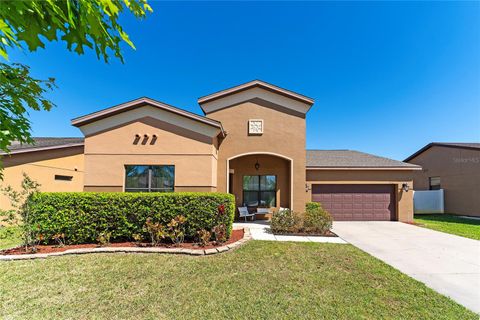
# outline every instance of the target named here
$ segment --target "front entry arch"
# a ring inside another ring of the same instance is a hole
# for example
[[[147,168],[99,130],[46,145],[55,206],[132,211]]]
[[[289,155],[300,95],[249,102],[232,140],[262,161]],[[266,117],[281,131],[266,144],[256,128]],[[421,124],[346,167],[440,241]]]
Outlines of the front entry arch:
[[[275,176],[276,182],[276,207],[283,207],[292,208],[294,195],[293,188],[293,159],[280,154],[268,152],[249,152],[232,156],[226,160],[226,180],[227,192],[234,194],[236,198],[236,202],[237,206],[245,204],[243,185],[243,176],[254,176],[258,175],[260,179]]]

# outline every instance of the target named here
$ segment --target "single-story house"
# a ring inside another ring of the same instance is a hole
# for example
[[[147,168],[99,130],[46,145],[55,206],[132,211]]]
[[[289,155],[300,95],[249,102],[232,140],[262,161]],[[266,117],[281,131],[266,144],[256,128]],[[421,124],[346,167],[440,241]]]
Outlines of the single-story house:
[[[412,185],[414,172],[422,169],[416,165],[350,150],[306,150],[306,115],[314,103],[313,99],[262,81],[256,80],[199,98],[198,103],[204,114],[200,115],[145,97],[73,119],[71,123],[80,129],[85,137],[82,146],[63,144],[61,138],[56,149],[42,150],[40,144],[26,147],[33,160],[16,163],[14,159],[20,155],[12,145],[12,155],[4,155],[6,183],[17,183],[21,169],[30,172],[48,191],[52,191],[57,176],[65,176],[61,183],[70,184],[69,189],[59,184],[56,191],[69,190],[107,192],[161,191],[228,192],[236,195],[236,206],[286,208],[302,212],[307,201],[319,201],[338,220],[388,220],[411,221],[413,217]],[[57,160],[55,164],[34,155],[46,154]],[[58,168],[58,172],[43,171],[45,167]],[[63,160],[75,156],[76,161],[68,162]]]
[[[413,177],[415,190],[431,190],[444,189],[444,202],[445,212],[459,215],[480,216],[480,143],[450,143],[434,142],[427,145],[405,159],[405,162],[421,166],[424,169],[420,171],[415,171]]]

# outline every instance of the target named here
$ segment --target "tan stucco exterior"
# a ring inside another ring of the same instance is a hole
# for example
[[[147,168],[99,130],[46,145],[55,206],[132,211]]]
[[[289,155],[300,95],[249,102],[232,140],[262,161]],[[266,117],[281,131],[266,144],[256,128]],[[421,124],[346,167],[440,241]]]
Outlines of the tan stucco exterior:
[[[312,201],[311,188],[312,184],[385,184],[394,185],[397,219],[401,221],[413,221],[413,207],[412,192],[402,191],[402,184],[407,183],[412,186],[412,170],[380,169],[311,170],[306,167],[306,114],[314,103],[311,98],[256,80],[235,88],[231,88],[199,99],[199,103],[206,116],[200,116],[148,98],[142,98],[74,119],[71,123],[80,129],[85,137],[83,149],[76,154],[66,155],[50,151],[44,151],[50,158],[46,160],[39,156],[41,152],[29,152],[11,160],[5,172],[7,181],[18,184],[22,170],[30,170],[33,177],[45,186],[44,191],[76,191],[121,192],[125,191],[125,165],[175,165],[175,191],[212,192],[230,192],[235,195],[237,207],[243,204],[242,178],[247,175],[273,175],[277,176],[276,197],[276,206],[290,208],[296,211],[304,211],[306,202]],[[77,167],[72,182],[67,186],[66,182],[51,182],[52,170],[70,171]],[[249,120],[261,123],[262,132],[249,132]]]
[[[422,166],[423,170],[415,173],[414,177],[414,190],[429,190],[429,177],[440,177],[441,183],[441,188],[444,189],[444,198],[445,212],[448,213],[461,215],[480,216],[480,150],[456,147],[436,146],[432,146],[407,162]]]
[[[396,213],[398,221],[409,222],[413,221],[413,191],[406,192],[402,190],[403,183],[407,183],[411,190],[413,186],[413,171],[401,170],[396,171],[392,170],[307,170],[306,178],[309,189],[306,193],[307,201],[312,198],[311,186],[315,184],[383,184],[394,185],[396,201]]]
[[[234,106],[218,110],[208,114],[210,118],[220,121],[227,133],[226,137],[221,143],[218,158],[218,171],[217,190],[221,192],[227,192],[227,172],[229,165],[229,160],[239,156],[255,153],[260,154],[276,154],[278,158],[291,159],[292,173],[293,177],[290,196],[294,199],[291,208],[298,211],[305,208],[305,163],[306,153],[305,144],[306,126],[305,117],[295,113],[289,113],[277,107],[259,102],[245,102]],[[248,135],[248,123],[249,119],[264,119],[264,133],[260,135]]]
[[[175,191],[215,191],[217,184],[217,151],[212,138],[150,117],[144,117],[137,120],[117,125],[108,130],[101,131],[85,137],[85,191],[123,191],[125,180],[125,165],[175,165]],[[141,137],[135,142],[137,133]],[[143,136],[147,134],[147,139]],[[156,139],[152,136],[156,135]]]
[[[244,156],[230,160],[230,170],[233,174],[233,179],[232,183],[233,189],[229,191],[234,194],[236,198],[236,206],[242,206],[244,202],[243,195],[243,188],[242,184],[243,180],[243,176],[264,175],[276,175],[276,193],[277,207],[290,208],[290,162],[291,161],[274,156],[261,154],[259,155],[250,155]],[[257,162],[261,165],[258,170],[254,167]]]
[[[84,182],[84,160],[83,147],[74,147],[24,153],[14,154],[2,157],[2,160],[4,168],[3,173],[4,177],[0,184],[1,187],[12,186],[15,190],[20,191],[24,173],[41,185],[39,190],[49,192],[82,191]],[[7,209],[11,208],[9,199],[2,194],[0,197],[0,209]],[[55,175],[72,176],[72,181],[55,180]]]

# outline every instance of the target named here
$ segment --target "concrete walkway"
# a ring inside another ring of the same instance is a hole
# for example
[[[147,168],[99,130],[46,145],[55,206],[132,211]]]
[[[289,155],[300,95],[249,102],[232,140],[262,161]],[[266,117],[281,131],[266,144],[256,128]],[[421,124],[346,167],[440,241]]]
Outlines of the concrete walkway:
[[[332,231],[345,240],[415,279],[424,283],[429,287],[449,297],[475,312],[480,313],[480,241],[452,235],[398,222],[334,222]]]
[[[234,223],[234,227],[245,227],[250,229],[252,239],[257,240],[283,241],[306,242],[329,243],[338,243],[343,244],[348,243],[342,239],[338,237],[332,237],[310,236],[296,236],[274,235],[270,232],[269,222],[265,221],[260,221],[256,220],[258,221],[239,223]]]

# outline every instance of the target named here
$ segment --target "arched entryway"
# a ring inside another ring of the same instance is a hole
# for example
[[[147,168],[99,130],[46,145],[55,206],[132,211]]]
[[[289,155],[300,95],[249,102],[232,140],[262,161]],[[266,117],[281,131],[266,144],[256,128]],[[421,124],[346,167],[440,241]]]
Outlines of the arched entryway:
[[[272,209],[281,207],[288,208],[292,207],[293,200],[292,173],[293,161],[292,159],[279,154],[264,152],[254,152],[236,155],[227,160],[227,191],[235,195],[237,206],[247,206],[251,210],[258,208],[268,208]]]

